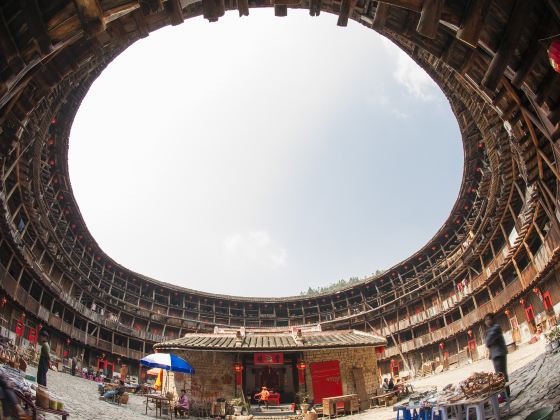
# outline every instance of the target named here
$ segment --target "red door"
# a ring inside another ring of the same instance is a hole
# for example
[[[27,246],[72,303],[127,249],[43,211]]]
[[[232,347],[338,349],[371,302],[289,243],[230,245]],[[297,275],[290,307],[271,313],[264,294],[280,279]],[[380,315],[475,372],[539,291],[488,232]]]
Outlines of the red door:
[[[310,365],[314,398],[314,404],[321,404],[323,398],[338,396],[343,395],[339,361],[334,359],[333,361],[329,361],[314,363]]]
[[[525,308],[526,318],[528,322],[532,322],[534,319],[534,314],[533,310],[532,305],[530,305]]]

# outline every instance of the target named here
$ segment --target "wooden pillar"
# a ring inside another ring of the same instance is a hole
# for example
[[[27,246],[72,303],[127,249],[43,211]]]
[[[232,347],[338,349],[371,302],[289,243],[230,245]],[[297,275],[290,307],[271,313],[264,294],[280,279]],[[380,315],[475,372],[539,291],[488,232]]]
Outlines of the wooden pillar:
[[[457,33],[457,38],[473,48],[476,48],[484,22],[490,8],[490,4],[492,0],[470,0],[467,7],[459,29]]]
[[[444,3],[444,0],[424,0],[422,6],[420,18],[417,27],[417,32],[422,35],[428,38],[432,39],[436,38],[440,18]]]

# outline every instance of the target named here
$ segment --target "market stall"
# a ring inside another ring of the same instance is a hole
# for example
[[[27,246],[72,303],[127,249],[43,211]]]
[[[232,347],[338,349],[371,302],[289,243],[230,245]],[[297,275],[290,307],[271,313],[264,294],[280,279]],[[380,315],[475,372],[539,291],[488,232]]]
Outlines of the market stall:
[[[404,419],[417,417],[424,418],[432,418],[432,414],[437,413],[442,420],[446,420],[452,415],[462,418],[468,413],[475,414],[478,420],[483,420],[487,418],[486,412],[491,410],[491,418],[500,419],[499,395],[504,394],[507,384],[503,375],[499,374],[479,372],[472,375],[463,381],[456,385],[449,384],[438,392],[436,387],[426,391],[412,394],[407,401],[394,407],[398,419],[401,414]],[[506,407],[509,411],[509,401],[506,400]]]

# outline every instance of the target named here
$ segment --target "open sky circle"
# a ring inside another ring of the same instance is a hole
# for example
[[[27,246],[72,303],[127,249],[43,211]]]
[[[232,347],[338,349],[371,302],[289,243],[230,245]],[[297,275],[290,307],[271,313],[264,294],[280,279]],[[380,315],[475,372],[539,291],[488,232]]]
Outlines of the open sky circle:
[[[421,248],[444,223],[458,195],[463,167],[463,152],[458,124],[443,93],[409,57],[380,35],[352,21],[347,28],[336,27],[336,17],[326,14],[312,19],[305,10],[290,10],[288,18],[274,18],[272,9],[251,10],[251,17],[241,19],[231,11],[215,25],[197,17],[175,27],[166,27],[133,44],[109,65],[87,93],[71,129],[69,165],[73,190],[83,216],[93,236],[108,255],[130,269],[163,281],[209,292],[250,296],[287,296],[352,277],[364,277],[380,269],[386,269]]]

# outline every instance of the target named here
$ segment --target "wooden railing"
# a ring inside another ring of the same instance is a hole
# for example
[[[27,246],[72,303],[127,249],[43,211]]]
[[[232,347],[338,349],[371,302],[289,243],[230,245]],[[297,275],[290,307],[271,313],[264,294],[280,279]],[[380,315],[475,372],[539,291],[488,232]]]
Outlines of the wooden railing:
[[[482,320],[486,314],[502,310],[514,298],[521,293],[529,288],[539,275],[541,275],[551,262],[560,245],[560,238],[557,234],[550,231],[541,247],[535,255],[535,262],[530,264],[521,272],[521,276],[506,286],[500,293],[496,295],[489,301],[481,305],[458,320],[451,323],[445,327],[422,336],[400,343],[402,353],[415,350],[427,345],[433,344],[453,336],[462,331],[466,330]],[[381,358],[388,358],[397,356],[399,354],[397,346],[386,348]],[[502,263],[498,263],[494,266],[499,267]],[[388,328],[383,328],[384,333]]]

